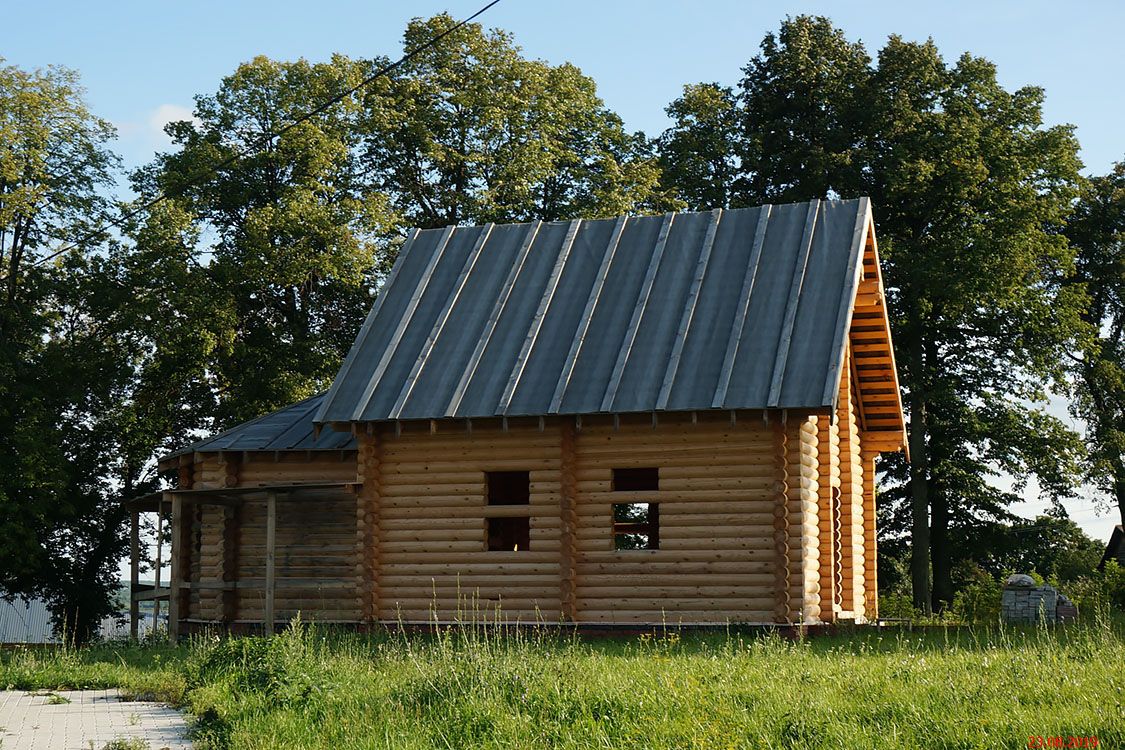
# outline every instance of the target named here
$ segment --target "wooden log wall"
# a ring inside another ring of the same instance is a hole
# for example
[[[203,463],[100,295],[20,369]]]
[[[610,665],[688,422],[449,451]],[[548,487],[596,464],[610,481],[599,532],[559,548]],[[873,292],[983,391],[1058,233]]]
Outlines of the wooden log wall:
[[[813,576],[819,576],[817,555],[802,536],[816,523],[814,484],[810,481],[816,459],[815,430],[796,418],[779,431],[785,438],[786,456],[778,463],[779,438],[760,416],[731,423],[725,415],[692,422],[687,415],[668,415],[655,428],[647,421],[585,425],[578,435],[578,621],[601,623],[666,622],[670,624],[736,621],[766,623],[819,614],[819,593],[815,603],[804,596]],[[660,502],[660,550],[613,550],[612,505],[616,502]],[[659,467],[659,492],[613,492],[613,468]],[[783,478],[782,517],[775,515]],[[779,558],[789,561],[786,569],[778,569]]]
[[[841,607],[841,589],[842,579],[840,551],[840,454],[839,423],[826,414],[818,417],[818,454],[819,460],[818,505],[818,533],[820,545],[820,588],[821,620],[827,622],[834,621],[836,613]]]
[[[562,435],[558,421],[539,429],[537,424],[513,424],[506,433],[497,427],[468,430],[462,423],[431,435],[428,425],[410,425],[400,434],[389,428],[380,429],[381,453],[379,522],[378,617],[386,621],[447,621],[492,618],[498,606],[505,620],[558,622],[561,618],[560,589],[561,467]],[[528,505],[486,505],[486,471],[529,471],[531,497]],[[528,516],[530,528],[530,548],[517,551],[486,551],[487,520],[491,516]]]
[[[300,611],[305,619],[351,622],[363,619],[362,607],[356,602],[355,585],[357,551],[356,528],[357,495],[346,489],[306,490],[300,498],[278,500],[276,540],[277,589],[275,599],[275,621],[286,622]],[[191,589],[187,611],[181,617],[209,622],[258,622],[263,618],[265,602],[266,502],[262,499],[242,501],[236,509],[212,504],[187,504],[197,542],[191,556],[191,582],[204,587]],[[195,461],[192,488],[249,487],[306,482],[355,482],[357,469],[355,453],[334,451],[219,455],[205,454]],[[238,583],[238,588],[223,585]]]
[[[314,497],[278,501],[276,620],[285,621],[301,610],[303,618],[339,622],[464,620],[502,615],[507,621],[606,623],[808,623],[875,612],[873,489],[870,454],[864,455],[850,385],[845,374],[838,416],[786,415],[675,414],[647,417],[512,420],[505,431],[499,424],[380,426],[359,437],[358,453],[243,454],[238,461],[207,454],[193,466],[193,487],[258,486],[304,482],[363,482],[362,490],[321,489]],[[195,540],[188,579],[203,585],[192,589],[186,618],[216,622],[258,622],[264,613],[266,502],[255,499],[231,508],[187,505]],[[615,550],[612,508],[614,503],[659,502],[660,546],[654,550]],[[529,471],[531,495],[528,505],[487,505],[487,471]],[[528,516],[531,542],[525,551],[487,551],[487,517]],[[613,469],[657,467],[660,487],[654,492],[613,491]]]
[[[790,532],[790,544],[801,550],[801,563],[795,570],[795,585],[799,589],[793,597],[794,606],[790,608],[789,621],[795,623],[819,622],[821,613],[820,580],[820,545],[818,503],[820,469],[818,443],[818,417],[812,416],[790,421],[787,427],[797,451],[792,451],[789,494]]]
[[[864,617],[866,598],[865,573],[866,563],[864,511],[864,475],[860,441],[860,429],[857,406],[849,367],[845,365],[840,390],[838,419],[840,434],[841,502],[842,600],[842,609],[858,619]]]

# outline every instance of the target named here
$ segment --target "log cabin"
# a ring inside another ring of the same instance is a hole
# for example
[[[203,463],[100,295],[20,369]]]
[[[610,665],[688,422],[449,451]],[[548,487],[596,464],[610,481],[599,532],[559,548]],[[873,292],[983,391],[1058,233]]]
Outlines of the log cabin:
[[[880,453],[906,451],[905,428],[870,201],[857,199],[649,216],[417,230],[410,234],[329,391],[163,457],[159,466],[175,478],[171,490],[133,503],[135,572],[139,513],[162,510],[172,518],[171,581],[137,597],[168,598],[171,636],[203,627],[276,626],[300,612],[304,619],[359,625],[456,622],[484,611],[499,621],[587,626],[862,623],[877,617],[875,459]]]

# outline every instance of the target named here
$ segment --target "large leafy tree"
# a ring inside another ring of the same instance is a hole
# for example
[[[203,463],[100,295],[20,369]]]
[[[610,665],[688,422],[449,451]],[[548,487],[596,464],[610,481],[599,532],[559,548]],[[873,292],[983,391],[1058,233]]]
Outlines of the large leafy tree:
[[[441,43],[414,56],[391,77],[370,89],[364,103],[362,162],[404,221],[411,226],[433,227],[459,223],[502,222],[608,216],[644,209],[659,203],[657,164],[643,135],[626,133],[620,119],[598,98],[594,81],[570,64],[553,65],[523,57],[509,34],[470,23],[444,37]],[[447,13],[409,23],[404,36],[404,48],[412,51],[456,24]]]
[[[608,215],[669,205],[657,188],[658,168],[645,138],[629,133],[597,97],[594,83],[572,66],[525,60],[508,35],[470,24],[369,86],[358,85],[388,61],[339,58],[320,64],[253,59],[224,79],[215,94],[197,98],[193,121],[168,125],[174,148],[132,176],[139,197],[119,237],[91,236],[113,206],[105,196],[117,160],[105,147],[113,128],[87,111],[74,73],[59,69],[29,73],[6,66],[0,71],[0,371],[0,588],[50,597],[67,632],[84,639],[111,608],[115,566],[124,548],[122,500],[157,486],[153,456],[203,430],[235,423],[322,388],[334,374],[408,225]],[[446,15],[409,24],[404,45],[413,50],[454,24]],[[57,246],[78,237],[86,240],[55,263],[36,264]]]
[[[129,405],[122,397],[132,374],[127,347],[85,303],[98,297],[81,270],[87,262],[79,251],[62,262],[44,262],[60,248],[91,234],[111,205],[104,193],[117,160],[106,146],[114,130],[87,109],[76,73],[60,68],[30,71],[0,65],[0,257],[5,288],[0,304],[0,588],[8,593],[45,597],[54,609],[57,623],[78,639],[88,636],[109,605],[121,543],[120,493],[134,490],[151,446],[130,454],[116,449],[134,439]]]
[[[199,415],[199,425],[227,426],[310,394],[329,383],[372,301],[372,289],[393,258],[404,229],[461,223],[603,216],[675,204],[662,201],[655,158],[643,136],[629,134],[596,95],[595,83],[571,65],[554,66],[524,58],[508,34],[469,24],[295,128],[286,127],[311,109],[347,91],[388,63],[388,59],[352,60],[338,55],[323,65],[256,58],[225,78],[215,95],[197,97],[194,120],[168,126],[176,148],[136,174],[134,182],[142,197],[166,193],[168,210],[149,216],[136,240],[137,252],[184,257],[186,277],[180,282],[208,301],[194,306],[205,347],[197,352],[205,363],[195,371],[207,387],[185,392],[184,410]],[[403,47],[414,51],[455,24],[446,14],[408,24]],[[186,229],[194,231],[194,241],[184,244]]]
[[[988,480],[1004,470],[1023,482],[1033,475],[1051,497],[1064,497],[1074,483],[1078,445],[1073,434],[1042,409],[1045,383],[1061,377],[1064,352],[1080,324],[1082,293],[1063,283],[1073,267],[1073,254],[1060,232],[1078,185],[1077,143],[1068,127],[1044,128],[1041,119],[1042,90],[1031,87],[1009,92],[997,82],[994,65],[968,54],[949,65],[931,42],[913,43],[892,36],[873,63],[861,44],[851,42],[826,19],[802,16],[785,21],[778,34],[769,34],[745,71],[739,92],[741,174],[733,204],[869,195],[874,201],[897,356],[905,390],[912,464],[893,458],[883,464],[891,487],[884,494],[893,511],[882,526],[890,533],[909,532],[912,542],[912,579],[915,604],[927,609],[950,601],[955,591],[951,535],[986,522],[1009,519],[1006,507],[1017,498]]]
[[[897,345],[909,410],[912,466],[895,474],[909,477],[915,603],[923,605],[928,564],[932,564],[934,605],[953,599],[952,532],[984,519],[1006,519],[1005,507],[1016,498],[987,482],[1000,468],[1021,479],[1034,475],[1053,498],[1067,494],[1075,476],[1076,441],[1063,424],[1040,408],[1046,398],[1044,383],[1061,380],[1064,355],[1079,324],[1082,297],[1061,283],[1070,272],[1074,256],[1060,232],[1078,183],[1077,144],[1069,127],[1042,128],[1042,90],[1031,87],[1009,92],[997,83],[994,65],[966,54],[949,66],[932,43],[909,43],[893,36],[882,51],[869,85],[867,138],[861,150],[860,192],[871,195],[877,207]]]
[[[207,346],[196,351],[204,364],[193,369],[207,388],[187,394],[187,408],[226,424],[240,421],[309,394],[333,376],[371,298],[368,291],[378,240],[392,233],[396,224],[383,195],[365,179],[356,158],[358,101],[352,96],[278,136],[273,135],[316,105],[357,84],[367,67],[338,57],[325,64],[283,63],[257,57],[224,79],[216,95],[197,97],[194,122],[175,122],[167,128],[177,148],[136,174],[134,184],[144,198],[163,192],[170,198],[137,229],[136,252],[142,257],[181,259],[185,289],[169,291],[181,297],[188,291],[195,324]],[[159,286],[162,275],[153,275],[145,284]]]
[[[1116,504],[1125,525],[1125,161],[1116,165],[1110,174],[1088,179],[1074,215],[1067,228],[1067,235],[1079,252],[1074,281],[1082,285],[1090,299],[1083,318],[1088,326],[1084,345],[1070,357],[1074,376],[1071,391],[1073,412],[1086,423],[1086,439],[1090,454],[1089,479]]]
[[[740,84],[739,141],[737,146],[743,169],[738,184],[737,199],[754,202],[800,200],[832,194],[854,194],[858,187],[857,147],[865,131],[863,125],[865,82],[870,76],[870,59],[862,44],[852,42],[826,18],[803,16],[783,22],[777,34],[768,33],[762,41],[760,54],[749,61]]]
[[[683,94],[664,110],[673,120],[673,125],[663,133],[657,141],[662,183],[670,187],[691,210],[703,210],[730,205],[734,189],[734,180],[738,176],[739,120],[736,100],[731,89],[714,83],[684,85]]]

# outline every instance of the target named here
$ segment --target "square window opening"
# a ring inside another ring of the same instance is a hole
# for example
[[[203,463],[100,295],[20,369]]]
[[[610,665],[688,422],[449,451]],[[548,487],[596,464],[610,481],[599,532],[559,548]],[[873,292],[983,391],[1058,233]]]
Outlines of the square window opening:
[[[529,549],[530,539],[530,517],[495,517],[487,519],[487,547],[489,551],[525,551]]]
[[[613,505],[613,533],[615,550],[652,550],[659,549],[659,503],[620,503]]]
[[[613,491],[657,491],[659,487],[659,469],[652,467],[644,468],[613,468]]]
[[[530,475],[528,471],[499,471],[495,472],[486,472],[487,500],[487,505],[528,505],[530,500]]]

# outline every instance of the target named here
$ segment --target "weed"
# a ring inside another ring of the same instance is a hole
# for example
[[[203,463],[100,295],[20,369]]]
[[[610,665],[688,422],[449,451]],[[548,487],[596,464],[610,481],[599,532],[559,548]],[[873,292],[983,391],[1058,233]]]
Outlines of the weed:
[[[0,654],[0,682],[35,690],[97,681],[178,694],[194,718],[193,740],[197,748],[298,748],[561,747],[667,748],[692,747],[985,747],[1022,745],[1028,736],[1096,736],[1105,747],[1125,743],[1125,691],[1117,674],[1125,658],[1124,624],[1106,615],[1069,628],[860,628],[801,641],[731,632],[697,636],[663,628],[641,638],[581,641],[572,634],[463,626],[413,636],[403,629],[369,636],[298,624],[271,638],[198,638],[183,647],[129,646],[40,654]]]
[[[136,738],[117,738],[103,745],[102,750],[150,750],[150,745],[142,739]]]

